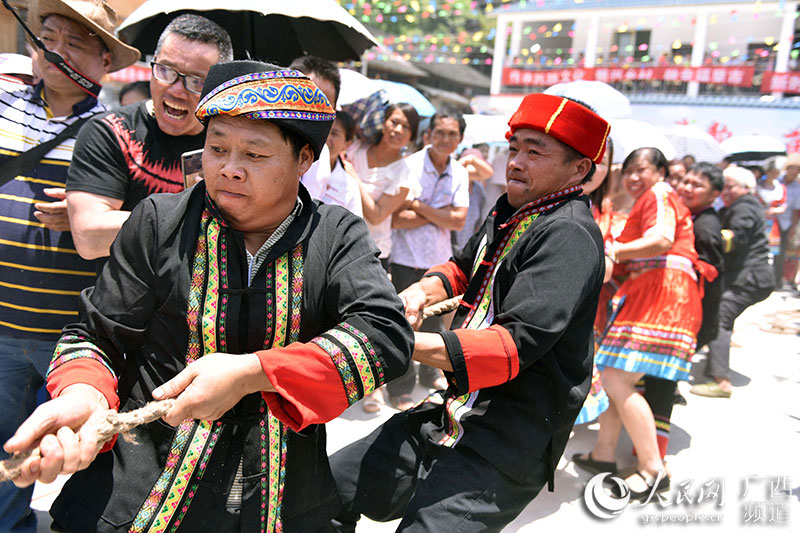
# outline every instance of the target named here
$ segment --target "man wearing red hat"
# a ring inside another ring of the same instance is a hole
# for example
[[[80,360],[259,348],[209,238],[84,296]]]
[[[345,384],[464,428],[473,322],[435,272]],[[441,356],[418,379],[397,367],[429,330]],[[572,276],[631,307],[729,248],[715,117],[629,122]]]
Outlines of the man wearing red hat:
[[[582,184],[590,178],[603,155],[610,126],[581,103],[553,95],[528,94],[510,121],[506,195],[500,198],[483,225],[463,249],[448,262],[430,269],[424,278],[401,293],[407,319],[416,327],[424,307],[463,293],[451,330],[440,334],[416,332],[415,360],[444,370],[450,386],[441,396],[395,416],[372,434],[332,455],[331,464],[344,505],[335,525],[342,531],[352,531],[361,514],[380,521],[402,518],[398,531],[500,530],[522,511],[547,482],[552,491],[554,471],[590,385],[593,353],[592,327],[604,271],[602,236],[582,195]]]

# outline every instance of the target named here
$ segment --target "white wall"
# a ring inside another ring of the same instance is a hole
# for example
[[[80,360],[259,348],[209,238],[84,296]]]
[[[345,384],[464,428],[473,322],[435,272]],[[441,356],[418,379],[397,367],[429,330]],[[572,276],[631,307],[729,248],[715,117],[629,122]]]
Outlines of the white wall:
[[[599,24],[598,46],[604,50],[598,53],[598,57],[607,57],[610,47],[614,42],[614,35],[623,23],[632,31],[638,28],[651,31],[650,54],[654,59],[664,52],[671,52],[672,43],[678,38],[683,44],[690,44],[694,35],[693,15],[689,10],[681,21],[677,15],[639,17],[635,15],[607,17],[601,16]],[[764,10],[754,19],[752,13],[746,12],[733,15],[728,11],[710,15],[706,45],[707,52],[709,43],[716,42],[722,56],[730,55],[733,50],[738,49],[741,55],[747,52],[747,42],[763,42],[765,38],[771,37],[777,42],[779,37],[782,18],[775,16],[775,10]],[[589,24],[589,19],[580,19],[575,22],[574,55],[575,60],[585,48]],[[735,40],[732,44],[729,40],[732,35]]]

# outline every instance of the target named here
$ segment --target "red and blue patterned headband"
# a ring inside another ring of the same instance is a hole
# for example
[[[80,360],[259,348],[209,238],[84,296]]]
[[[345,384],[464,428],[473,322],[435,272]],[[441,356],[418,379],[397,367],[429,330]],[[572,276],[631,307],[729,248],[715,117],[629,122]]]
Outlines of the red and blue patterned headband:
[[[195,113],[196,117],[203,122],[214,116],[224,115],[237,117],[241,116],[254,120],[273,120],[288,119],[312,121],[334,121],[335,111],[325,95],[308,77],[296,70],[275,70],[248,74],[229,80],[213,89],[201,99]]]

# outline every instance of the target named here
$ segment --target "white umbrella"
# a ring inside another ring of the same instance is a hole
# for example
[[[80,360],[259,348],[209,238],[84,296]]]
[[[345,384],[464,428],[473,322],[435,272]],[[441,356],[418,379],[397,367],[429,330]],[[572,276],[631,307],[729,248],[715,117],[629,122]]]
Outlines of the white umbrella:
[[[721,149],[724,151],[726,159],[732,162],[753,161],[762,161],[770,157],[778,155],[786,155],[786,146],[782,141],[768,135],[758,134],[751,135],[735,135],[727,139],[720,144]]]
[[[338,99],[338,105],[346,105],[368,97],[376,91],[373,80],[356,71],[349,69],[339,68],[341,83]]]
[[[506,143],[505,135],[509,130],[508,122],[510,117],[506,115],[489,115],[465,114],[466,127],[462,144],[464,146],[470,146],[481,143]]]
[[[614,163],[622,163],[629,154],[639,148],[654,147],[660,150],[669,161],[676,156],[676,151],[664,132],[652,124],[637,119],[621,119],[611,120],[611,130],[610,135],[614,144]]]
[[[580,80],[569,82],[559,83],[547,88],[543,93],[553,95],[562,96],[578,100],[592,107],[598,115],[607,120],[622,118],[628,118],[632,116],[632,109],[629,99],[621,92],[604,82],[588,80]]]
[[[435,107],[422,93],[415,88],[407,84],[385,80],[371,79],[355,71],[347,69],[340,69],[341,85],[338,101],[338,105],[345,106],[366,98],[380,90],[384,91],[390,103],[410,103],[422,117],[431,117],[436,111]]]
[[[366,28],[334,0],[293,0],[289,1],[243,0],[148,0],[127,17],[117,29],[121,39],[139,49],[144,55],[153,53],[159,36],[168,23],[179,14],[195,13],[215,21],[228,31],[233,42],[235,59],[250,58],[267,61],[286,66],[296,57],[307,54],[335,61],[359,60],[363,51],[377,45],[376,40]]]
[[[719,142],[715,138],[698,126],[691,124],[676,124],[666,129],[665,134],[672,144],[676,151],[676,157],[681,158],[686,155],[693,155],[697,161],[716,163],[722,160],[726,154],[722,149]]]

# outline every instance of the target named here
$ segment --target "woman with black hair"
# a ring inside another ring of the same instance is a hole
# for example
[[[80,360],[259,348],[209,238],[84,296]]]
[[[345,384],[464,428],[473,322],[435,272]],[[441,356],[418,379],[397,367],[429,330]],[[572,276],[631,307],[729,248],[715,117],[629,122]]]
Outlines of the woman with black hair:
[[[381,252],[379,257],[382,265],[388,274],[388,263],[392,245],[391,215],[402,207],[410,191],[417,188],[416,182],[410,174],[404,156],[407,146],[415,140],[420,118],[411,104],[401,103],[388,106],[385,111],[383,129],[380,137],[373,145],[362,141],[351,145],[347,152],[348,159],[352,164],[359,182],[362,205],[363,217],[366,221],[371,236]],[[365,412],[372,413],[378,412],[383,399],[381,389],[377,389],[365,398],[362,407]],[[421,191],[414,190],[415,195]]]
[[[380,137],[376,143],[372,144],[361,142],[354,143],[347,151],[348,160],[352,163],[360,182],[363,214],[373,239],[381,250],[380,259],[386,270],[391,249],[391,215],[403,205],[414,181],[404,160],[406,147],[415,140],[420,118],[415,109],[409,103],[391,104],[385,111],[383,129]]]
[[[664,180],[668,174],[668,161],[657,148],[639,148],[626,157],[622,170],[624,186],[635,202],[621,235],[606,249],[610,262],[622,264],[630,274],[612,300],[613,319],[596,355],[596,363],[601,372],[601,380],[610,400],[610,407],[601,421],[601,432],[605,437],[582,462],[586,466],[599,465],[616,470],[615,451],[620,428],[624,425],[637,451],[639,468],[626,479],[633,500],[644,500],[654,491],[666,491],[670,486],[656,437],[656,424],[650,405],[635,389],[636,383],[646,375],[674,382],[688,377],[702,314],[695,270],[698,259],[695,249],[691,214]]]

